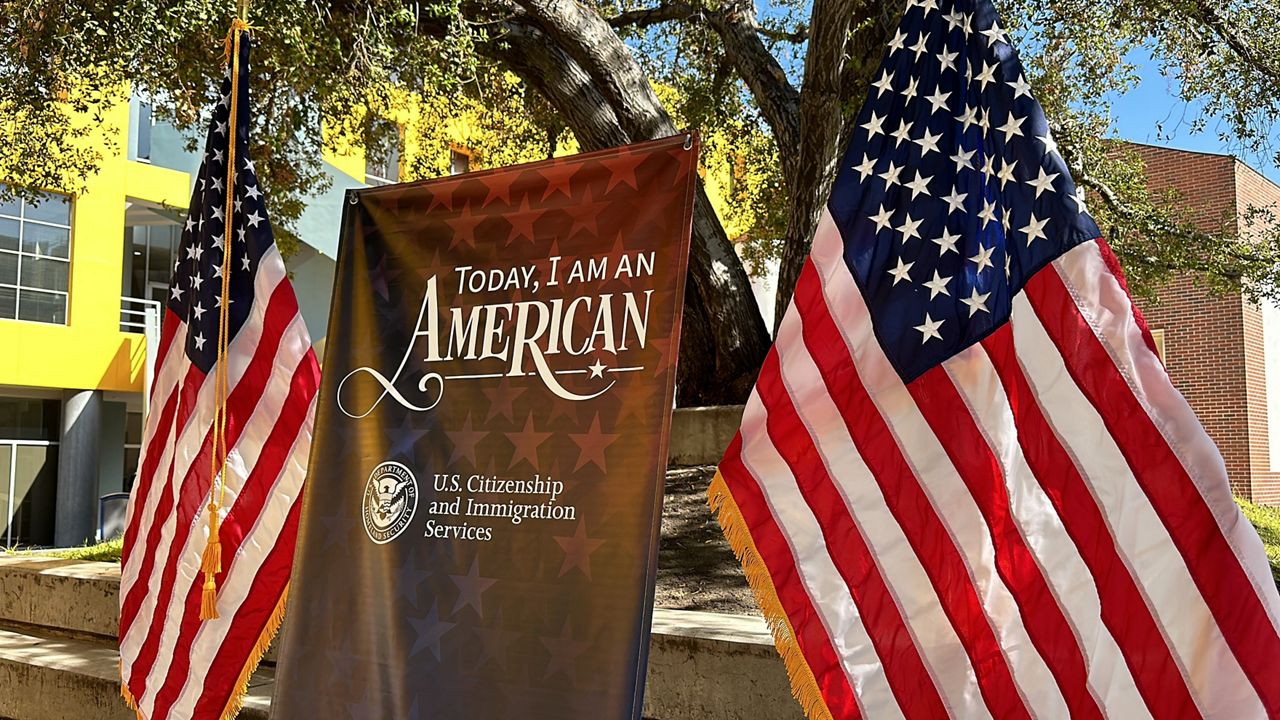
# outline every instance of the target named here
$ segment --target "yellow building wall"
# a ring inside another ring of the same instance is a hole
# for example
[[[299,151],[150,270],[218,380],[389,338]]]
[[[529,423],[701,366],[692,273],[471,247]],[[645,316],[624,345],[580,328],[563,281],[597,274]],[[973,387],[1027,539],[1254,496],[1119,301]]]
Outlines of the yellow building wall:
[[[86,139],[105,153],[99,172],[87,180],[85,191],[73,196],[67,325],[59,325],[0,319],[0,385],[141,392],[145,373],[145,338],[140,334],[119,331],[120,321],[126,199],[133,198],[186,208],[190,180],[188,174],[127,160],[129,105],[126,99],[107,112],[95,138]],[[22,177],[0,178],[12,185],[23,185]]]

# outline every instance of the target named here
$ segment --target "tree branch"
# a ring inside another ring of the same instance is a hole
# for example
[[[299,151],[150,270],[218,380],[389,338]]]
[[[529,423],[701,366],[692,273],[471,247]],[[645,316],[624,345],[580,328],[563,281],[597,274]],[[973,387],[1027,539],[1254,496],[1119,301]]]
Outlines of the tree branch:
[[[1194,8],[1194,16],[1216,35],[1245,63],[1269,79],[1273,85],[1280,85],[1280,65],[1258,53],[1247,39],[1242,37],[1227,25],[1226,21],[1218,14],[1213,4],[1205,0],[1195,0],[1192,4]]]

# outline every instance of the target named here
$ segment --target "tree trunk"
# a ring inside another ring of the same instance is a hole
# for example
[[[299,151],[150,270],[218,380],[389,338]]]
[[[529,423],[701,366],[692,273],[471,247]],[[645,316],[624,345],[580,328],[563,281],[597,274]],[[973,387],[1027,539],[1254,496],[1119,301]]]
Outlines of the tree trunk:
[[[510,22],[503,37],[485,48],[545,96],[562,116],[586,149],[599,149],[678,133],[628,49],[600,16],[572,2],[529,0],[525,3],[535,14],[537,24]],[[688,295],[696,301],[683,315],[689,320],[695,312],[706,318],[686,326],[680,349],[681,368],[679,397],[681,404],[728,404],[744,402],[770,344],[769,336],[744,269],[700,183],[695,200]]]

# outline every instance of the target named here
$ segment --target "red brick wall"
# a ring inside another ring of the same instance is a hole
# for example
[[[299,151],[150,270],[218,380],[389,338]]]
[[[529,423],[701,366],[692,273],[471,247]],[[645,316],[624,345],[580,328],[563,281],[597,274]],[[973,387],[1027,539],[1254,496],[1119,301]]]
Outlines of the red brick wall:
[[[1280,502],[1280,474],[1271,472],[1262,312],[1239,295],[1211,295],[1189,277],[1181,277],[1159,291],[1159,303],[1138,302],[1152,328],[1164,330],[1166,364],[1170,377],[1189,402],[1224,457],[1234,493],[1255,501]],[[1235,225],[1240,214],[1249,204],[1262,205],[1280,202],[1280,189],[1231,157],[1133,145],[1146,164],[1149,186],[1155,191],[1176,190],[1184,207],[1202,230],[1215,232],[1225,224]]]

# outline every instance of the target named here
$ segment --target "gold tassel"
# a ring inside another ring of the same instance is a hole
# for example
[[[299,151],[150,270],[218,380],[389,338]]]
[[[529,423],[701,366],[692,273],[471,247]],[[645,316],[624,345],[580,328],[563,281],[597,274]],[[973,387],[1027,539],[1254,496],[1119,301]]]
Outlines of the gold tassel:
[[[217,594],[216,583],[212,574],[206,574],[205,581],[203,587],[200,615],[201,621],[218,619],[219,615],[216,608],[216,596]]]
[[[219,509],[212,502],[208,507],[209,513],[209,534],[206,546],[203,553],[201,563],[201,571],[207,575],[214,575],[222,572],[221,559]]]
[[[832,720],[832,715],[823,698],[815,677],[798,644],[794,630],[777,594],[770,573],[756,547],[735,500],[722,475],[718,471],[707,491],[709,504],[736,556],[742,565],[747,580],[774,638],[775,645],[784,663],[794,696],[808,720]]]

